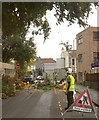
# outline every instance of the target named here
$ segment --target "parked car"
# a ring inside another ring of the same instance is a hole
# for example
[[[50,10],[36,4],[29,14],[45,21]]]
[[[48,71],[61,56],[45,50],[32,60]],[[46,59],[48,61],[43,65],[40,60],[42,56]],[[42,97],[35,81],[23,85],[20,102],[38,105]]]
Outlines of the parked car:
[[[34,81],[34,84],[39,85],[44,85],[45,83],[44,77],[39,75],[39,77],[38,75]]]
[[[27,75],[23,78],[23,82],[26,82],[33,83],[33,76],[31,75]]]
[[[38,79],[34,80],[35,85],[36,84],[40,84],[44,83],[44,80],[36,80]]]
[[[40,75],[39,76],[38,75],[36,79],[39,80],[44,80],[44,77]]]

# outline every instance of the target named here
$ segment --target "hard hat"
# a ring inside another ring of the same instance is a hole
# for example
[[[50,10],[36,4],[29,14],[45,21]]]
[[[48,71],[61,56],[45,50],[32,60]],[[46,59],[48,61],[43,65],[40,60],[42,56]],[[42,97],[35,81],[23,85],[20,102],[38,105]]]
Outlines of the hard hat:
[[[72,69],[70,68],[69,67],[67,73],[72,73]]]

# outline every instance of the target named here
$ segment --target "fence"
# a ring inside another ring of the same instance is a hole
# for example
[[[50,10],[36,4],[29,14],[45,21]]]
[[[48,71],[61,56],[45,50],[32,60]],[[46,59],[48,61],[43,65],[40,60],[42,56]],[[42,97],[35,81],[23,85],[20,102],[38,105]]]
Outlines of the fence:
[[[90,73],[86,74],[86,81],[85,79],[84,84],[85,86],[89,86],[89,87],[98,91],[99,91],[99,86],[98,88],[99,84],[99,73],[95,73],[89,74]]]
[[[91,74],[87,73],[86,76],[86,81],[97,82],[99,82],[98,80],[99,78],[99,73],[93,73]]]

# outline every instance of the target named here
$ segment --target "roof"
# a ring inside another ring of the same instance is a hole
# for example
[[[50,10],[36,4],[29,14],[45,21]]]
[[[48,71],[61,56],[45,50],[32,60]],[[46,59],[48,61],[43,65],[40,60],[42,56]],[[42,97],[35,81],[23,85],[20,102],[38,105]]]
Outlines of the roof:
[[[55,63],[56,61],[52,58],[41,58],[41,61],[44,63]]]
[[[75,35],[77,36],[83,32],[89,29],[94,29],[94,28],[98,31],[99,31],[99,27],[88,26],[88,27],[83,30],[77,34]]]

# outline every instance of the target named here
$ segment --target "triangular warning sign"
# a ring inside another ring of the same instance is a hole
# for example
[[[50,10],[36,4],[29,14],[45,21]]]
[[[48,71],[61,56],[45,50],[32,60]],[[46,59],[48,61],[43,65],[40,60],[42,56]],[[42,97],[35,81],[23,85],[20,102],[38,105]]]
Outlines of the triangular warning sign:
[[[90,112],[94,111],[93,108],[90,96],[88,90],[85,90],[75,102],[69,107],[67,111],[72,110],[80,111],[85,112]]]

